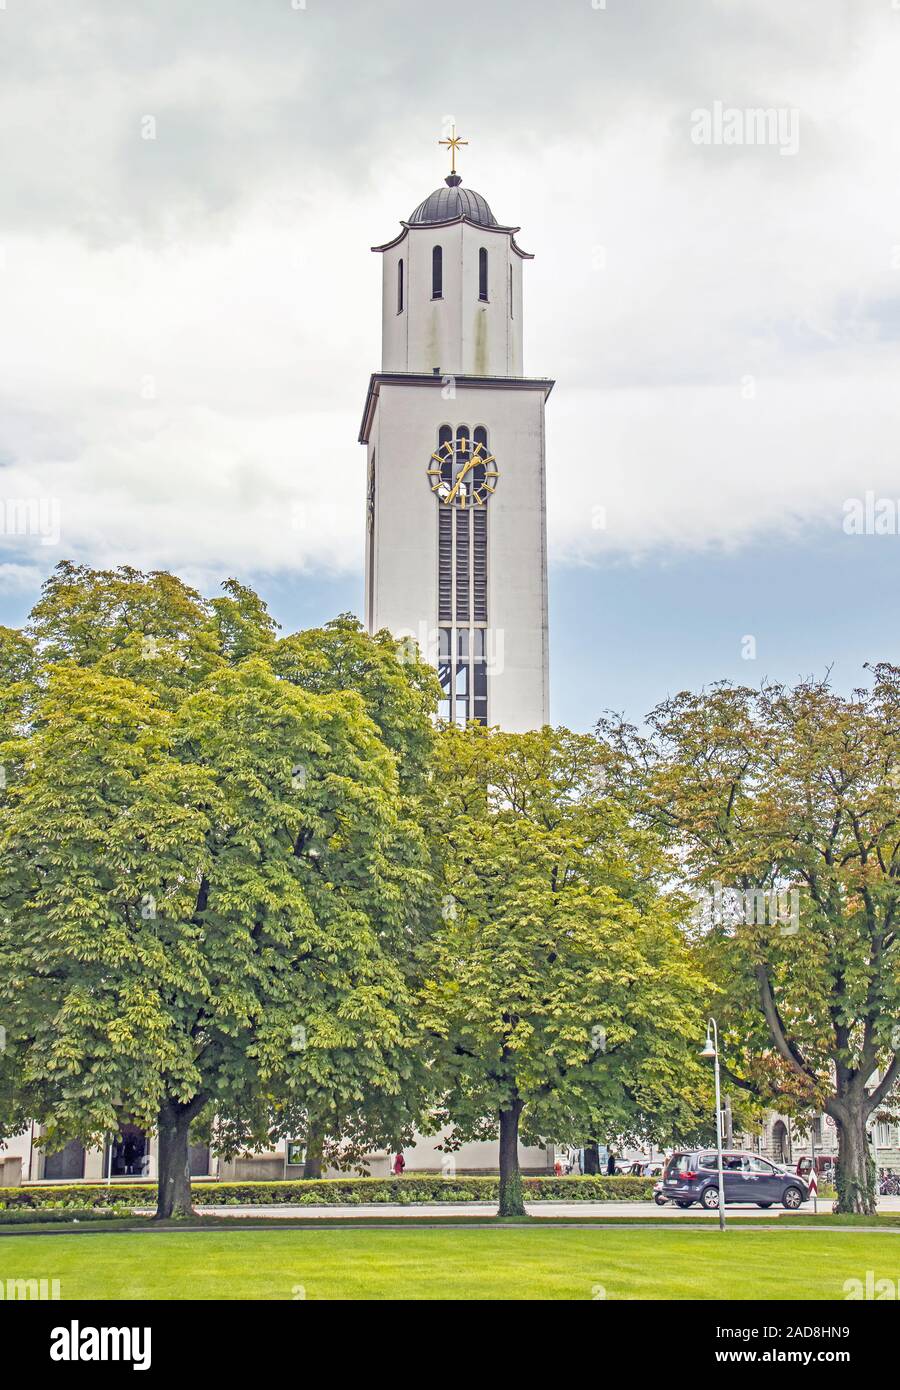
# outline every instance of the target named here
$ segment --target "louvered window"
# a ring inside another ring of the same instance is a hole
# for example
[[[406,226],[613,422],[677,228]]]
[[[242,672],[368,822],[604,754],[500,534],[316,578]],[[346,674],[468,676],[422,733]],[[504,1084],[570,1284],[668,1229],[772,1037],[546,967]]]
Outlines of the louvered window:
[[[439,617],[441,622],[451,622],[453,617],[453,531],[454,513],[443,506],[439,512]]]
[[[458,502],[438,507],[438,562],[439,678],[441,686],[440,717],[462,725],[471,720],[486,724],[488,719],[488,668],[486,658],[487,618],[487,507],[469,502],[469,506]],[[453,451],[445,451],[447,463],[445,481],[451,488],[460,471],[471,458],[473,445],[481,444],[487,450],[487,430],[480,425],[471,432],[466,424],[457,427]],[[438,449],[454,440],[450,426],[440,427]],[[469,472],[474,478],[477,468]]]
[[[468,623],[471,617],[470,604],[470,564],[471,548],[470,544],[472,512],[464,514],[454,512],[456,524],[455,548],[456,594],[455,615],[457,622]]]
[[[487,509],[481,508],[470,513],[473,532],[472,578],[473,582],[472,607],[472,620],[477,623],[487,623]]]

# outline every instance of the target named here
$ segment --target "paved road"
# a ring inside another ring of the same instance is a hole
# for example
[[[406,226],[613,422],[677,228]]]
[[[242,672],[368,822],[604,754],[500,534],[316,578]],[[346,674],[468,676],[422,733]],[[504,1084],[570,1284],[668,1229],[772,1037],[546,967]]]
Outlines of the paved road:
[[[348,1219],[373,1217],[390,1218],[441,1217],[465,1218],[495,1216],[496,1203],[466,1202],[398,1205],[383,1203],[348,1206],[259,1205],[255,1206],[198,1206],[194,1209],[203,1214],[233,1217],[316,1218]],[[699,1205],[684,1211],[669,1204],[660,1208],[653,1202],[580,1202],[525,1203],[528,1214],[537,1218],[636,1217],[657,1220],[700,1219],[718,1221],[717,1212],[706,1213]],[[727,1206],[726,1215],[771,1219],[784,1214],[783,1209],[774,1206],[767,1211],[753,1206]],[[900,1197],[882,1197],[879,1202],[879,1213],[900,1211]],[[820,1214],[831,1210],[831,1199],[820,1201],[818,1208]],[[800,1210],[812,1214],[812,1203],[806,1203]]]

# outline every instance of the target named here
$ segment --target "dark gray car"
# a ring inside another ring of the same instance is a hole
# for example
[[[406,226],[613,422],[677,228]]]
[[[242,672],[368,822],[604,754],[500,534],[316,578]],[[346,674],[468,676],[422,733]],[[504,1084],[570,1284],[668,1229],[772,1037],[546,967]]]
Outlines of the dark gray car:
[[[734,1203],[755,1204],[764,1208],[779,1203],[789,1210],[797,1210],[808,1197],[808,1186],[804,1179],[784,1171],[762,1157],[740,1151],[723,1152],[723,1185],[726,1205]],[[698,1202],[707,1210],[716,1210],[719,1204],[718,1173],[718,1157],[716,1151],[697,1150],[674,1153],[667,1163],[659,1192],[662,1198],[684,1208]]]

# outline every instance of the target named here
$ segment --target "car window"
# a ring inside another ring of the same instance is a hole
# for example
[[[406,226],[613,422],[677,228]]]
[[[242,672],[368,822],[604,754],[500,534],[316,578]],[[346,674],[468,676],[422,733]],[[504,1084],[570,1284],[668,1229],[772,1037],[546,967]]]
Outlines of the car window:
[[[771,1176],[775,1171],[772,1165],[766,1161],[756,1156],[750,1156],[748,1160],[750,1171],[756,1173]]]
[[[679,1153],[675,1153],[670,1159],[665,1170],[665,1176],[670,1177],[683,1169],[685,1165],[686,1155]]]
[[[705,1153],[700,1156],[699,1165],[702,1169],[716,1171],[718,1170],[718,1157],[716,1153]]]

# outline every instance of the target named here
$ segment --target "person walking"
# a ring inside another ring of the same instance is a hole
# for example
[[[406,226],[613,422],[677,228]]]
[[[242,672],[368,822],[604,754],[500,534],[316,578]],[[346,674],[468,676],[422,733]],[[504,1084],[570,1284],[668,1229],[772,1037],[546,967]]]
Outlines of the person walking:
[[[401,1152],[398,1152],[395,1156],[393,1164],[393,1174],[398,1177],[403,1175],[405,1168],[405,1161]]]

